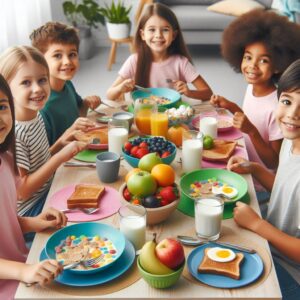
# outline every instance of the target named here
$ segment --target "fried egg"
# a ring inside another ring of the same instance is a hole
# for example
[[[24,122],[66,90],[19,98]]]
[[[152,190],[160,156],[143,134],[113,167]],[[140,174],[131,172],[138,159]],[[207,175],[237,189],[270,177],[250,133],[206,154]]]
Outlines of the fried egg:
[[[215,194],[221,194],[225,195],[230,198],[233,198],[238,195],[238,190],[231,186],[226,185],[222,186],[213,186],[212,189],[212,193]]]
[[[208,250],[207,254],[210,259],[217,262],[227,262],[231,261],[235,259],[236,255],[232,250],[225,248],[215,247]]]

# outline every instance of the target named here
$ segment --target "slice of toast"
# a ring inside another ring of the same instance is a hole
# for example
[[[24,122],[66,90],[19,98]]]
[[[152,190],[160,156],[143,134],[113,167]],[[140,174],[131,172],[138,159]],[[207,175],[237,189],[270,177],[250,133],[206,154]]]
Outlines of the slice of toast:
[[[240,277],[240,265],[244,258],[244,254],[242,253],[236,253],[236,255],[235,259],[229,262],[217,262],[213,260],[210,259],[207,255],[208,250],[212,248],[206,248],[204,251],[204,255],[202,260],[199,266],[198,267],[198,272],[201,273],[205,273],[221,275],[229,277],[238,280]]]
[[[207,149],[209,150],[203,149],[203,151],[202,156],[204,160],[211,161],[222,161],[227,162],[234,152],[237,144],[237,143],[238,142],[234,141],[214,140],[214,145],[212,149]]]
[[[93,140],[96,139],[100,140],[100,144],[108,144],[108,130],[107,128],[103,128],[101,129],[95,129],[87,132],[77,133],[75,136],[76,140],[88,143],[92,143]]]
[[[98,185],[93,185],[79,184],[75,186],[75,189],[71,196],[67,199],[67,204],[68,208],[83,208],[98,207],[98,205],[99,201],[105,190],[104,186]]]

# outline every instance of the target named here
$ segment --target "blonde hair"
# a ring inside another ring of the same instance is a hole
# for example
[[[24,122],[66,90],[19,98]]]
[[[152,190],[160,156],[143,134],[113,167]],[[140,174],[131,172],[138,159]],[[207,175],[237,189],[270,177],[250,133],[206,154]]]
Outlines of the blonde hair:
[[[43,55],[40,51],[35,48],[28,46],[15,46],[10,48],[9,48],[3,52],[3,53],[0,57],[0,72],[3,76],[7,82],[10,82],[17,72],[21,64],[22,64],[31,60],[45,67],[46,68],[48,77],[49,77],[49,68],[47,63]]]

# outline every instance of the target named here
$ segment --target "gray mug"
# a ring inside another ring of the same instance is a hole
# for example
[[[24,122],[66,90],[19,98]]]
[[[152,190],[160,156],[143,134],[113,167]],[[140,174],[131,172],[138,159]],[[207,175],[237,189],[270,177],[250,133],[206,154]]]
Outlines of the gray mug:
[[[118,179],[118,175],[120,166],[120,157],[121,156],[116,153],[112,152],[105,152],[98,154],[96,158],[96,166],[98,177],[102,183],[110,183],[114,182]]]

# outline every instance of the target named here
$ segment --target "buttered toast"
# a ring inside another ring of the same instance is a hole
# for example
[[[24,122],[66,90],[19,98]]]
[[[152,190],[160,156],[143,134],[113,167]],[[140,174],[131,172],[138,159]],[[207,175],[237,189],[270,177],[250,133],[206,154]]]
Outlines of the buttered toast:
[[[100,144],[108,144],[108,129],[106,128],[103,128],[99,129],[94,129],[90,131],[86,132],[79,133],[75,134],[75,138],[79,141],[82,141],[87,143],[91,143],[94,139],[98,139],[100,142]]]
[[[204,160],[211,161],[223,161],[227,162],[228,160],[232,155],[234,151],[237,144],[237,142],[233,141],[214,140],[214,144],[213,148],[209,149],[203,149],[203,153],[202,156]]]
[[[75,186],[75,189],[71,196],[67,199],[67,204],[68,208],[97,208],[99,204],[99,201],[105,190],[104,186],[98,185],[93,185],[79,184]]]
[[[240,265],[244,258],[244,257],[243,253],[236,253],[236,257],[231,261],[227,262],[221,262],[215,261],[211,259],[208,257],[207,252],[212,248],[206,248],[204,251],[204,255],[202,260],[199,266],[198,267],[198,272],[201,273],[206,273],[220,275],[226,276],[237,280],[240,278]]]

